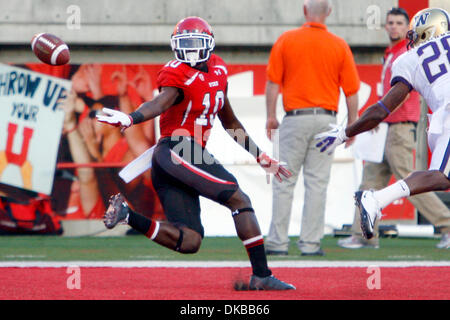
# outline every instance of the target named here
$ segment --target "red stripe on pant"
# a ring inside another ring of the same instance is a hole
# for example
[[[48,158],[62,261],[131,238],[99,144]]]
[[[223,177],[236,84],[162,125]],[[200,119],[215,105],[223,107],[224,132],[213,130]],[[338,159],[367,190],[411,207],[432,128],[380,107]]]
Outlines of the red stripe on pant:
[[[216,177],[207,172],[202,170],[198,168],[186,161],[178,155],[173,151],[171,151],[172,157],[172,158],[187,169],[194,173],[195,174],[200,176],[203,178],[216,183],[234,185],[235,183],[233,182],[224,180]]]

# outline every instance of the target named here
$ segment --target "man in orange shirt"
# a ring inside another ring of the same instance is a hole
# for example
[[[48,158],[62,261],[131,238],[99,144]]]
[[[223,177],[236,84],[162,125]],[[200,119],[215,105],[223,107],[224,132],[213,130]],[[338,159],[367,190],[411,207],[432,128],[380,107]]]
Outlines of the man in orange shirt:
[[[360,83],[352,53],[346,42],[328,31],[324,21],[332,13],[328,0],[306,0],[303,7],[306,23],[299,28],[283,33],[272,48],[267,69],[268,78],[266,88],[267,121],[266,125],[267,133],[270,140],[275,129],[279,129],[279,140],[274,142],[274,150],[279,150],[280,160],[286,162],[293,174],[292,178],[281,184],[276,181],[273,182],[273,215],[266,243],[267,254],[287,255],[289,246],[288,230],[291,213],[293,192],[301,169],[303,168],[305,191],[301,230],[298,245],[303,255],[324,255],[319,243],[323,237],[326,194],[332,161],[332,157],[321,153],[315,146],[314,135],[328,129],[330,124],[335,124],[341,87],[346,97],[349,124],[357,119],[358,102],[357,95]],[[276,101],[281,90],[283,98],[283,104],[286,114],[280,126],[276,117]]]

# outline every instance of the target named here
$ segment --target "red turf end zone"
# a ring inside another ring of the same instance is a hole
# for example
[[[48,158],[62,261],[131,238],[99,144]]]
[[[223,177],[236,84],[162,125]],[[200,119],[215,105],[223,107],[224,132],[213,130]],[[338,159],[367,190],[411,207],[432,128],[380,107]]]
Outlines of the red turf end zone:
[[[365,300],[380,299],[395,300],[399,299],[444,300],[450,299],[450,267],[414,267],[400,268],[380,267],[380,289],[368,289],[367,282],[372,273],[367,273],[368,269],[360,267],[304,268],[272,268],[273,274],[285,281],[294,284],[298,289],[294,291],[276,292],[233,291],[233,282],[238,279],[249,279],[250,268],[132,268],[86,267],[79,268],[81,289],[68,289],[67,284],[69,276],[67,268],[12,268],[0,268],[0,299],[17,300],[28,299],[51,300],[69,299],[67,300],[94,299],[111,300],[115,299],[128,300],[275,300]]]

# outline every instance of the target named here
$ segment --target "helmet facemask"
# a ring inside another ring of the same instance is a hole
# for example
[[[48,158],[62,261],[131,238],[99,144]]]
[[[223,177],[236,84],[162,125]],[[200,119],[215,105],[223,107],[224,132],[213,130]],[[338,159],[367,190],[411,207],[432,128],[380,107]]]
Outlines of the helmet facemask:
[[[407,45],[407,48],[413,47],[428,40],[432,39],[441,34],[436,34],[436,27],[432,25],[428,28],[426,30],[422,31],[420,37],[419,34],[414,30],[409,30],[407,33],[406,37],[409,41]]]
[[[406,38],[409,40],[407,44],[407,48],[408,50],[412,47],[413,47],[416,42],[418,38],[418,33],[413,30],[409,30],[406,35]]]
[[[202,33],[183,33],[171,36],[171,46],[177,60],[184,63],[189,63],[192,67],[201,62],[207,61],[209,57],[215,46],[214,38],[210,35]]]

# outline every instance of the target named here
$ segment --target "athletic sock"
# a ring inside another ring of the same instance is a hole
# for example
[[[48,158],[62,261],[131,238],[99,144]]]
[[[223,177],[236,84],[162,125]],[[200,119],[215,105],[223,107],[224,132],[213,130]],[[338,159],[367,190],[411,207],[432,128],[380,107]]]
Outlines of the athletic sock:
[[[267,260],[264,247],[264,242],[263,237],[264,236],[260,235],[255,237],[242,241],[247,251],[250,261],[254,275],[261,277],[266,277],[272,274],[267,264]]]
[[[410,196],[410,190],[408,186],[404,180],[399,180],[393,184],[383,189],[373,192],[374,197],[377,201],[380,206],[380,209],[382,209],[394,201],[402,198]]]
[[[134,229],[140,232],[152,240],[155,238],[159,230],[159,223],[158,221],[154,221],[143,216],[138,213],[135,212],[130,209],[128,224]]]

